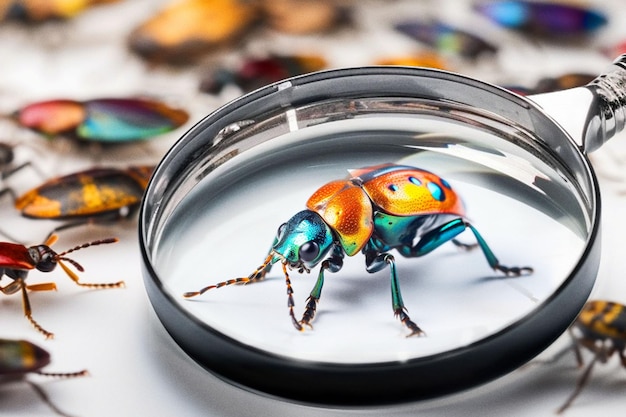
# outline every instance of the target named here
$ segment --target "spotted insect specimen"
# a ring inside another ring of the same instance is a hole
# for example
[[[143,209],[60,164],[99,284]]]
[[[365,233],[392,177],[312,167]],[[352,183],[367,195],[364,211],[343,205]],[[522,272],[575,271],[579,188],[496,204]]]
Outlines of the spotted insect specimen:
[[[424,334],[423,330],[410,319],[401,294],[395,259],[390,252],[394,249],[401,255],[408,258],[424,256],[449,241],[463,247],[474,247],[458,242],[455,238],[467,229],[471,231],[491,268],[508,276],[517,276],[534,272],[531,267],[509,267],[501,264],[478,231],[466,218],[463,202],[447,181],[432,173],[415,167],[392,164],[385,164],[351,171],[348,178],[330,182],[315,191],[306,203],[306,209],[296,214],[279,228],[269,253],[262,264],[248,276],[229,280],[185,293],[186,298],[195,297],[215,288],[258,281],[264,278],[275,263],[281,264],[287,288],[289,315],[295,328],[301,330],[311,326],[320,299],[326,271],[334,273],[342,269],[344,256],[353,256],[360,252],[365,256],[366,271],[373,273],[388,267],[390,272],[393,314],[410,330],[409,336]],[[308,298],[304,313],[300,321],[295,318],[293,292],[288,270],[307,272],[321,263],[317,280]]]
[[[560,414],[568,409],[580,394],[589,381],[593,368],[597,362],[606,363],[610,357],[616,354],[619,358],[622,366],[626,369],[626,306],[613,302],[601,300],[594,300],[586,303],[583,309],[570,329],[574,342],[573,346],[579,368],[584,365],[581,348],[585,348],[595,355],[584,370],[576,385],[575,389],[561,407],[556,411]],[[574,331],[580,332],[580,336],[575,336]]]

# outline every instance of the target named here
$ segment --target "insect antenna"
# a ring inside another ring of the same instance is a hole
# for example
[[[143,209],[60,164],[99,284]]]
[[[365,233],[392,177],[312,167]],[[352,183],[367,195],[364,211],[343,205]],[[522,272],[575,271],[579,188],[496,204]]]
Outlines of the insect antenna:
[[[118,238],[109,238],[105,239],[102,239],[78,245],[61,253],[56,254],[56,260],[58,264],[64,271],[77,285],[85,287],[102,289],[107,288],[116,288],[125,286],[124,280],[112,283],[83,283],[79,281],[79,277],[64,263],[64,261],[69,263],[75,267],[80,272],[84,272],[84,268],[76,261],[65,256],[66,255],[79,250],[93,246],[96,246],[104,244],[109,244],[118,242]],[[56,235],[51,235],[51,236],[46,243],[50,242],[54,243],[57,239]]]
[[[191,291],[183,293],[183,297],[188,298],[194,297],[202,294],[209,290],[235,284],[246,284],[248,283],[262,280],[267,272],[267,267],[271,264],[274,254],[270,253],[261,265],[247,277],[243,277],[232,279],[215,284],[207,286],[196,291]]]
[[[65,256],[63,256],[79,250],[92,246],[97,246],[97,245],[114,243],[118,242],[118,238],[108,238],[86,243],[79,245],[60,253],[56,254],[57,261],[65,261],[73,265],[79,272],[84,272],[84,269],[81,264],[74,260]],[[49,246],[57,240],[57,235],[52,235],[46,243]],[[49,245],[48,242],[52,242]]]
[[[118,242],[118,238],[108,238],[106,239],[102,239],[78,245],[61,253],[56,255],[60,258],[64,256],[71,253],[91,246],[95,246],[105,244],[109,244]],[[54,240],[53,242],[57,240],[57,236],[53,235],[49,240],[54,236]],[[53,243],[51,243],[47,246],[49,246]],[[67,260],[67,258],[61,258]]]

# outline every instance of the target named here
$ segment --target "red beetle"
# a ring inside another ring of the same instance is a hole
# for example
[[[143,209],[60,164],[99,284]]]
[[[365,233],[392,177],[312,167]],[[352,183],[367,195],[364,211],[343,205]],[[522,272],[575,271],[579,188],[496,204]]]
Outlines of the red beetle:
[[[92,246],[117,242],[116,238],[104,239],[82,244],[60,253],[56,253],[50,247],[57,239],[57,235],[53,235],[43,244],[29,247],[19,244],[7,242],[0,242],[0,280],[4,275],[13,280],[8,284],[0,288],[0,292],[7,295],[21,292],[22,296],[24,313],[26,317],[35,328],[47,338],[51,338],[55,335],[43,328],[33,317],[27,291],[45,291],[56,290],[56,284],[52,282],[29,285],[25,282],[30,270],[35,269],[44,272],[52,272],[58,264],[73,281],[79,286],[99,289],[124,287],[124,280],[113,283],[86,283],[80,282],[78,275],[67,266],[64,261],[73,265],[78,271],[83,272],[84,268],[77,262],[65,256],[72,252]]]

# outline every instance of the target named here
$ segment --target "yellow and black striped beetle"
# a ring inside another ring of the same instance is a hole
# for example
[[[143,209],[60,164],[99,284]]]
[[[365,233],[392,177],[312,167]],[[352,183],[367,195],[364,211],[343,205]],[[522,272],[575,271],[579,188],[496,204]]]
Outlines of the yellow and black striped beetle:
[[[563,413],[573,402],[588,383],[593,367],[599,361],[605,364],[615,353],[619,356],[622,366],[626,369],[626,306],[618,303],[600,300],[593,300],[586,303],[578,317],[570,328],[570,332],[574,340],[574,350],[579,367],[584,365],[581,349],[583,347],[593,352],[594,356],[577,382],[575,390],[557,411],[558,414]],[[575,336],[574,331],[580,332],[580,336]]]

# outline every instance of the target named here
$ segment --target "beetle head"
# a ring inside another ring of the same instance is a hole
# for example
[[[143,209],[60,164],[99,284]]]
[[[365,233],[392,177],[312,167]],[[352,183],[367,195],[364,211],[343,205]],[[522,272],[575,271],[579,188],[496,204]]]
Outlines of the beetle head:
[[[49,272],[55,269],[58,259],[58,254],[52,250],[49,246],[43,244],[41,245],[33,246],[28,249],[30,255],[34,263],[37,270],[44,272]]]
[[[272,249],[275,256],[271,262],[276,262],[280,260],[286,263],[292,268],[305,270],[318,264],[323,258],[332,246],[334,241],[332,230],[317,213],[310,210],[305,210],[298,213],[279,227],[276,239]]]

